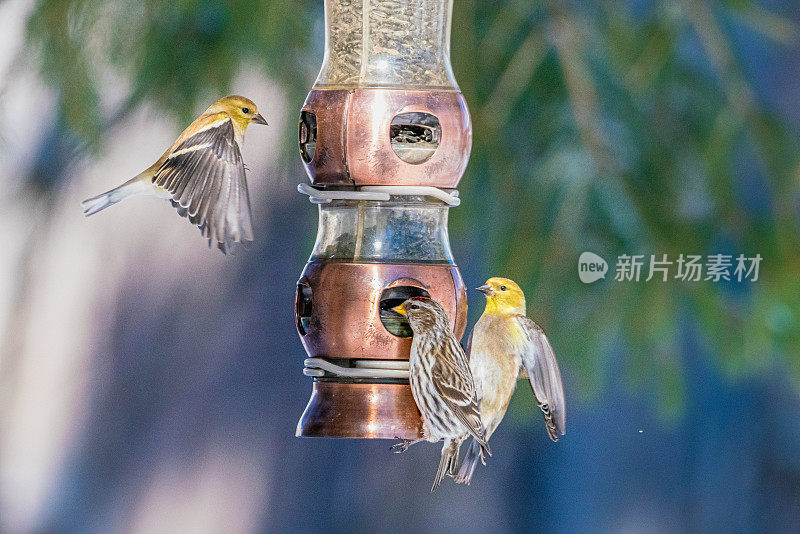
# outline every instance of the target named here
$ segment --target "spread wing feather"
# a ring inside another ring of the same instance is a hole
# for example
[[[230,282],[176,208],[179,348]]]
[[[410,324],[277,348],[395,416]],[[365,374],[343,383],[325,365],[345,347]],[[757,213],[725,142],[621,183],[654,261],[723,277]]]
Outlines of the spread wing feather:
[[[238,243],[247,244],[253,240],[252,219],[244,165],[239,147],[236,141],[232,122],[229,118],[186,139],[172,151],[153,178],[153,183],[169,192],[173,203],[181,216],[188,217],[191,223],[199,226],[201,233],[224,252],[231,250]]]
[[[563,386],[559,367],[552,348],[547,338],[541,328],[529,318],[523,315],[517,315],[515,319],[524,333],[526,340],[521,356],[523,366],[527,373],[532,388],[541,409],[543,413],[549,436],[553,441],[557,441],[559,436],[565,434],[565,404]]]

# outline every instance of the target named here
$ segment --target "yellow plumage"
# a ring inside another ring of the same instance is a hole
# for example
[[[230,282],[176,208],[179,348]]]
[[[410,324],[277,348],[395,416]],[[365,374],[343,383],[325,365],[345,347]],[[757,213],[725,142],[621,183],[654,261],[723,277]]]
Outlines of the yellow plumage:
[[[211,245],[214,241],[224,253],[236,243],[246,243],[253,240],[248,188],[240,149],[248,124],[267,124],[254,103],[245,97],[233,95],[218,100],[184,130],[178,138],[153,165],[118,187],[83,202],[85,216],[92,215],[130,196],[145,194],[169,199],[180,214],[198,226]]]
[[[565,405],[560,372],[551,347],[541,328],[526,316],[526,305],[524,293],[514,281],[504,278],[492,278],[478,289],[486,295],[486,308],[473,330],[469,343],[470,368],[472,372],[480,405],[481,419],[486,430],[487,441],[504,417],[519,378],[528,377],[544,416],[548,434],[554,442],[565,430]],[[474,444],[468,451],[455,478],[457,482],[469,483],[479,458]]]

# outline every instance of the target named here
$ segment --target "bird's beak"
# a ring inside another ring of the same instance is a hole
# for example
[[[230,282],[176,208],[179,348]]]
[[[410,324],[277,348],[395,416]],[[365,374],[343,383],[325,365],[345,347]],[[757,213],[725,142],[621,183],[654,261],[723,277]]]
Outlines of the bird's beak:
[[[406,316],[407,314],[403,304],[401,304],[397,306],[392,308],[392,311],[399,314],[399,315]]]
[[[475,289],[479,291],[487,295],[488,295],[492,292],[492,288],[488,284],[484,284],[484,285],[478,287]]]
[[[264,118],[259,112],[257,115],[252,118],[250,122],[258,124],[267,125],[268,125],[267,121]]]

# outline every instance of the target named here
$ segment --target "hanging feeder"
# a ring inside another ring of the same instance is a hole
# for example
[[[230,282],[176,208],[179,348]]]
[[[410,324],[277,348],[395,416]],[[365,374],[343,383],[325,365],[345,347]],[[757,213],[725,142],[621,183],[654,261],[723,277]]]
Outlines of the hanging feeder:
[[[307,355],[304,373],[314,378],[312,396],[297,426],[297,437],[414,438],[422,434],[422,423],[408,383],[408,361],[412,335],[406,320],[390,310],[411,296],[429,296],[442,304],[451,320],[451,326],[459,339],[466,329],[466,290],[450,249],[447,225],[449,207],[459,205],[457,186],[469,160],[472,134],[469,112],[451,71],[449,46],[452,0],[325,0],[325,52],[321,71],[301,111],[299,130],[300,153],[312,184],[300,184],[297,188],[319,206],[319,225],[316,243],[296,288],[296,325]]]

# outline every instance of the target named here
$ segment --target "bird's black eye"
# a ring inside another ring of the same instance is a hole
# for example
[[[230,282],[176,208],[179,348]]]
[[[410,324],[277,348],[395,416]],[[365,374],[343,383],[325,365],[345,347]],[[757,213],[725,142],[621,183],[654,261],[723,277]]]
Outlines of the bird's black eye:
[[[248,107],[244,107],[243,106],[242,111],[244,114],[248,114],[250,113],[250,109]]]
[[[504,285],[503,285],[499,287],[501,291],[506,291],[507,289],[508,288]]]
[[[417,304],[412,304],[410,307],[410,308],[415,310],[420,308],[419,307]]]

